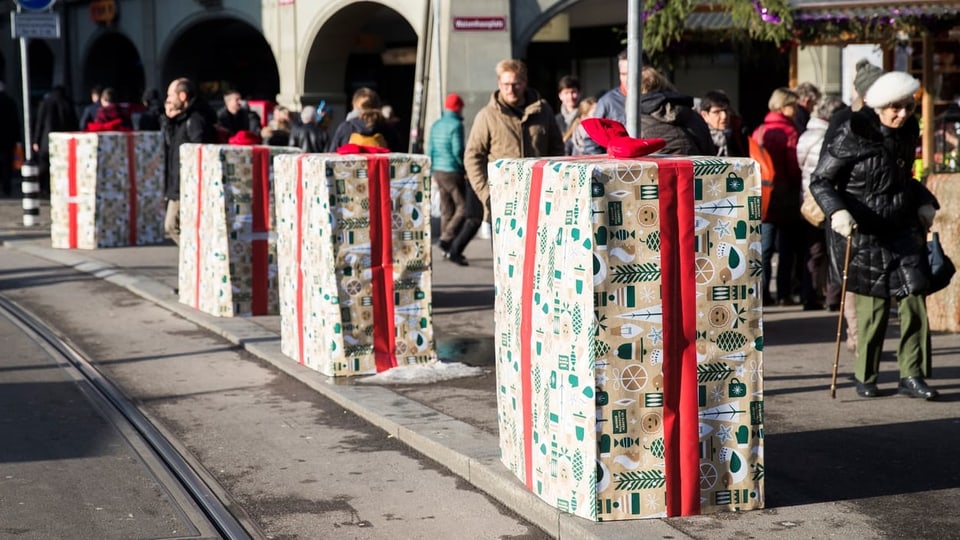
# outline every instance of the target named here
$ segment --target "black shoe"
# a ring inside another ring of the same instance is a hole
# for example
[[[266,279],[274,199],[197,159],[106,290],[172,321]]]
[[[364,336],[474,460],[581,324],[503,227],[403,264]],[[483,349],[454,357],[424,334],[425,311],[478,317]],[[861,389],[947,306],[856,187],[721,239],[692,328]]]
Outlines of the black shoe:
[[[856,380],[856,392],[859,396],[867,398],[871,398],[879,396],[877,385],[873,383],[862,383]]]
[[[449,241],[440,240],[438,244],[442,252],[446,255],[449,251],[451,246],[451,242]]]
[[[445,258],[461,266],[468,266],[469,264],[466,258],[459,254],[453,254],[449,253],[445,253]]]
[[[828,311],[832,312],[836,312],[839,311],[839,304],[829,304],[827,307]]]
[[[928,400],[934,399],[939,395],[938,391],[927,385],[922,377],[907,377],[900,380],[898,388],[898,394],[906,395],[912,398],[922,398]]]

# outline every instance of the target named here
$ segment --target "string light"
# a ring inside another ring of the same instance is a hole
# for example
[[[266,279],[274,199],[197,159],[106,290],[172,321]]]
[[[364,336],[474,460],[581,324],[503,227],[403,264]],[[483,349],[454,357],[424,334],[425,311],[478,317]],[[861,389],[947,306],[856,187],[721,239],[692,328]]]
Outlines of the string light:
[[[779,24],[782,22],[780,17],[774,14],[769,12],[767,8],[763,6],[761,0],[754,0],[753,3],[754,8],[764,22],[772,24]]]

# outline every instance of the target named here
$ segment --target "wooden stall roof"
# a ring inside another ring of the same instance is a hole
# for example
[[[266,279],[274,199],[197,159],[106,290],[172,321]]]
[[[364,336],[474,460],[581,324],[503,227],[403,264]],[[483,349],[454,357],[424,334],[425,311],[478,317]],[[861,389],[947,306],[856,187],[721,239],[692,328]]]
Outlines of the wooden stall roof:
[[[816,0],[791,0],[793,18],[795,23],[807,23],[820,21],[867,20],[875,19],[912,17],[921,18],[938,18],[960,16],[960,1],[899,0],[895,1],[871,0],[838,0],[834,1]]]

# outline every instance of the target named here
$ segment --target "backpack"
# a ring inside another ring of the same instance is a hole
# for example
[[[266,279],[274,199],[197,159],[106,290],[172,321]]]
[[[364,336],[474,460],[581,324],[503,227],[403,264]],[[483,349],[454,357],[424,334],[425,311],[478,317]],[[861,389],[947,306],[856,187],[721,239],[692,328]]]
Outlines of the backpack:
[[[348,144],[353,144],[361,146],[368,146],[386,148],[388,147],[385,137],[381,133],[365,134],[367,135],[357,132],[352,132],[348,141]]]
[[[765,221],[767,218],[767,213],[774,187],[774,182],[775,170],[772,159],[769,153],[762,145],[762,141],[765,130],[761,125],[748,140],[749,144],[749,155],[760,165],[761,181],[761,219]]]

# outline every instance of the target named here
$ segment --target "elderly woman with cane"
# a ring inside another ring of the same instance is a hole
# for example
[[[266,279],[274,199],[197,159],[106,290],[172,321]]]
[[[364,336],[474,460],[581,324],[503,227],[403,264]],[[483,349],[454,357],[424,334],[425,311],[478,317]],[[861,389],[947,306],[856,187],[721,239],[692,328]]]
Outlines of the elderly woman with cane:
[[[877,384],[882,349],[892,302],[896,300],[900,325],[900,337],[897,352],[899,371],[898,394],[931,400],[939,394],[925,382],[931,371],[931,341],[925,301],[930,282],[926,251],[926,234],[932,223],[938,204],[934,196],[911,174],[919,132],[914,94],[920,86],[919,81],[905,73],[891,72],[883,75],[867,90],[864,100],[866,106],[841,125],[834,139],[827,141],[817,166],[811,177],[810,191],[828,217],[831,231],[827,236],[834,276],[846,272],[846,290],[854,293],[859,337],[855,367],[856,393],[868,399],[879,395]],[[848,241],[851,247],[849,257],[845,257]]]

